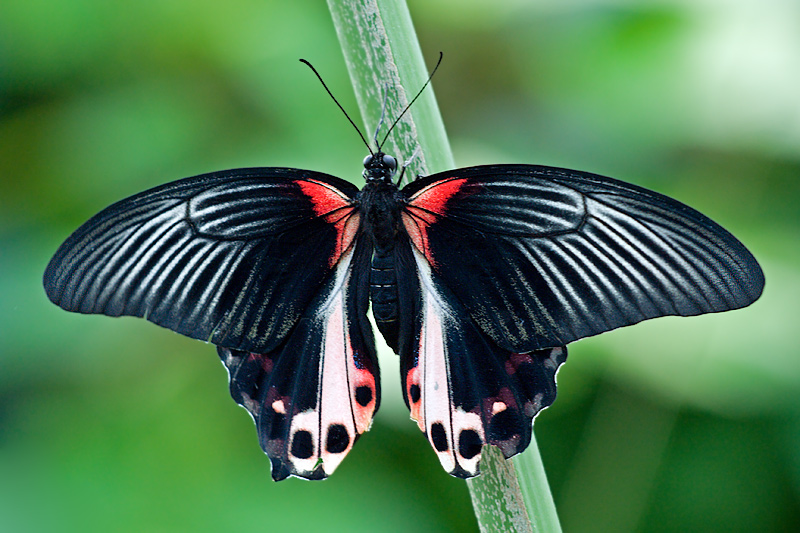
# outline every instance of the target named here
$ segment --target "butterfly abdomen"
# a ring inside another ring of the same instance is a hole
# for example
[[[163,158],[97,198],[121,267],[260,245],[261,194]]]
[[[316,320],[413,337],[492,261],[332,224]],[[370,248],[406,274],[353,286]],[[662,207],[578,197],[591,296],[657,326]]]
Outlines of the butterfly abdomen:
[[[373,254],[370,273],[370,297],[373,315],[379,329],[389,345],[394,348],[397,344],[399,325],[397,276],[395,268],[395,259],[394,246],[381,248],[376,247]]]

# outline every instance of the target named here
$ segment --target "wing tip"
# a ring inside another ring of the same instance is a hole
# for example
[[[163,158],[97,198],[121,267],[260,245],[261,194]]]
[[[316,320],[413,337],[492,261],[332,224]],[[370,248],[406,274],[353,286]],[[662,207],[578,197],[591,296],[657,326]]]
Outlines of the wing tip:
[[[762,268],[755,258],[751,255],[752,262],[749,266],[745,280],[747,286],[745,303],[740,307],[745,307],[753,303],[760,298],[764,291],[766,280],[765,275]]]
[[[279,458],[274,457],[270,457],[271,469],[271,474],[273,481],[277,482],[282,481],[291,477],[313,481],[320,481],[328,478],[328,474],[321,463],[310,471],[301,471],[293,468],[291,464]]]
[[[478,476],[480,473],[479,465],[476,467],[475,472],[471,472],[458,465],[457,464],[455,468],[448,472],[452,476],[464,480]]]

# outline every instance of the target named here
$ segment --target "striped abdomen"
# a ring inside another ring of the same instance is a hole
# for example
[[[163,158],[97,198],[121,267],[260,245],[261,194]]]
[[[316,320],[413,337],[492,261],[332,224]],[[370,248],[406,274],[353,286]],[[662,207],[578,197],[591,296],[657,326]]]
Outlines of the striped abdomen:
[[[373,254],[370,273],[370,298],[372,305],[372,311],[378,327],[390,346],[396,344],[399,320],[398,309],[398,296],[397,277],[395,267],[395,246],[380,247],[376,246]]]

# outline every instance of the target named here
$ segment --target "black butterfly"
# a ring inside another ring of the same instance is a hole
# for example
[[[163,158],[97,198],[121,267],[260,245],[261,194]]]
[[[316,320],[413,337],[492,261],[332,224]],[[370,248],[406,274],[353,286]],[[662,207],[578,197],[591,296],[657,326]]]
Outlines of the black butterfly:
[[[744,307],[759,298],[764,283],[763,272],[750,252],[726,230],[696,211],[663,195],[606,177],[571,170],[529,165],[492,165],[457,169],[418,179],[401,189],[391,181],[398,164],[378,147],[364,162],[366,183],[362,189],[328,174],[289,168],[236,169],[187,178],[146,191],[108,207],[75,231],[58,250],[43,275],[48,298],[68,311],[142,317],[187,336],[215,344],[229,373],[231,395],[254,416],[261,446],[271,459],[274,480],[295,476],[318,480],[331,474],[371,422],[381,400],[376,351],[367,312],[370,304],[379,330],[401,360],[402,389],[411,414],[432,445],[446,471],[464,479],[478,474],[482,444],[497,445],[507,458],[524,450],[530,443],[533,417],[556,398],[555,372],[566,359],[566,343],[661,315],[695,315]]]

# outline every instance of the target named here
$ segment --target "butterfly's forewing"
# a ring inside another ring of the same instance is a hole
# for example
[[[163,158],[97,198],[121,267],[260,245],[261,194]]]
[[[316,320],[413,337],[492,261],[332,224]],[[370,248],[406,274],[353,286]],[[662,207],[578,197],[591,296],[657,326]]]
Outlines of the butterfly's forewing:
[[[367,277],[371,247],[365,244],[349,250],[342,256],[333,276],[313,301],[283,344],[272,352],[260,354],[219,347],[218,352],[229,371],[231,393],[234,399],[251,413],[256,424],[261,445],[272,461],[272,476],[277,481],[292,475],[309,479],[321,479],[331,474],[352,447],[357,437],[369,428],[379,402],[378,366],[371,330],[366,318],[367,302]]]
[[[276,167],[232,170],[184,179],[145,192],[112,205],[85,223],[60,247],[45,271],[44,282],[48,298],[64,309],[75,312],[139,316],[180,333],[219,345],[222,359],[230,371],[232,396],[254,415],[263,448],[272,458],[276,480],[292,475],[319,479],[332,471],[370,423],[379,402],[378,370],[372,334],[366,319],[370,245],[356,246],[360,214],[351,200],[358,190],[343,180],[314,172]]]
[[[405,315],[413,325],[413,334],[405,337],[400,347],[403,392],[412,417],[427,437],[445,470],[456,477],[467,478],[478,474],[482,446],[489,443],[498,447],[508,458],[524,450],[531,441],[533,417],[542,409],[553,403],[556,394],[555,375],[558,368],[566,359],[566,347],[549,348],[522,354],[501,348],[482,332],[455,296],[441,280],[420,251],[414,248],[398,247],[397,254],[410,254],[416,267],[416,277],[404,276],[401,285],[405,294],[417,294],[411,313]]]
[[[352,241],[358,226],[358,214],[347,202],[358,190],[343,180],[314,172],[275,168],[222,171],[177,181],[128,198],[108,207],[75,231],[60,247],[46,269],[44,283],[48,298],[64,309],[75,312],[144,317],[153,322],[190,337],[241,350],[265,352],[275,349],[290,331]]]
[[[673,315],[687,316],[739,308],[751,304],[763,291],[764,275],[750,252],[726,230],[695,210],[663,195],[601,176],[550,167],[501,165],[467,168],[427,177],[403,189],[410,198],[403,221],[415,247],[481,330],[499,346],[514,353],[561,346],[578,339],[658,316]]]

